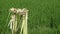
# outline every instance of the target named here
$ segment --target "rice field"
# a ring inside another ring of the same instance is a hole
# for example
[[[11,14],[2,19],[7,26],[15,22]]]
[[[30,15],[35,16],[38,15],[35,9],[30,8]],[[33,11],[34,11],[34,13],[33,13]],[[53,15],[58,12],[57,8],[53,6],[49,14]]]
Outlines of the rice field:
[[[7,17],[9,13],[9,9],[13,7],[18,8],[27,8],[29,10],[29,14],[28,18],[29,16],[28,21],[28,34],[60,34],[60,0],[0,0],[0,34],[11,34],[11,31],[7,25],[8,25],[10,19],[8,17]],[[8,20],[6,19],[8,18]],[[7,21],[7,22],[6,23],[6,21]]]

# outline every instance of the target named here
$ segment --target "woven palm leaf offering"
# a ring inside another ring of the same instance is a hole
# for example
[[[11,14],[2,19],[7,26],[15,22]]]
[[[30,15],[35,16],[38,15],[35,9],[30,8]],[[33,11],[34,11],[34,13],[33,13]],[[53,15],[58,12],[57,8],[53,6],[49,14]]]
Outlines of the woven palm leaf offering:
[[[17,8],[12,8],[9,10],[11,13],[10,19],[11,18],[8,24],[8,27],[9,25],[12,32],[12,34],[27,34],[27,22],[28,14],[28,10],[25,8],[21,9]]]

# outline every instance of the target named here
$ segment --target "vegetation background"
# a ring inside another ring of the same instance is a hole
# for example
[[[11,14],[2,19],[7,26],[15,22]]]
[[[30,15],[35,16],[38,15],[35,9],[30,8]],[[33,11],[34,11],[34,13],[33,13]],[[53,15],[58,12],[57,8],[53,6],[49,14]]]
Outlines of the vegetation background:
[[[9,21],[7,23],[6,21],[8,17],[7,17],[9,13],[9,9],[13,7],[18,8],[27,8],[29,10],[29,14],[28,18],[29,16],[28,21],[28,34],[60,34],[60,0],[0,0],[0,34],[11,34],[11,31],[7,25]]]

